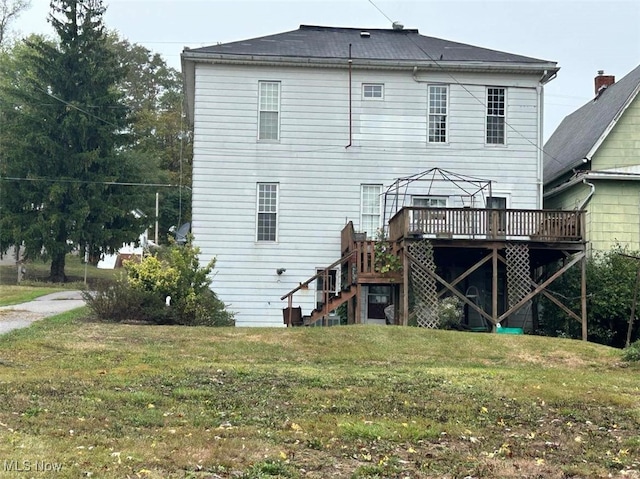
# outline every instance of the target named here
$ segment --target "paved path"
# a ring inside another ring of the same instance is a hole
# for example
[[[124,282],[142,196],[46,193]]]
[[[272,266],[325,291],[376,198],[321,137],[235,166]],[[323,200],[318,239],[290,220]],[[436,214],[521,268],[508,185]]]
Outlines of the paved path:
[[[85,304],[82,298],[80,291],[63,291],[46,295],[29,302],[8,306],[0,307],[0,335],[15,329],[26,327],[35,321],[81,307]]]

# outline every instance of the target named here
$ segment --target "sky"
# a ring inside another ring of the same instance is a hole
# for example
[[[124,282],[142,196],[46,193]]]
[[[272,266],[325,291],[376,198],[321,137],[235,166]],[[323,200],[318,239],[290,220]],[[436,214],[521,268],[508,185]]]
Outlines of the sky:
[[[107,10],[104,19],[106,26],[131,42],[140,44],[162,55],[170,66],[180,70],[180,54],[185,46],[193,48],[258,37],[297,29],[301,24],[363,28],[391,28],[391,20],[400,22],[407,28],[419,29],[420,34],[556,62],[561,68],[556,78],[545,87],[545,112],[544,135],[546,140],[565,116],[592,99],[594,95],[594,79],[599,69],[620,79],[640,64],[640,0],[339,0],[104,0]],[[32,5],[14,24],[15,33],[19,36],[35,33],[53,34],[46,20],[49,10],[49,0],[31,0]]]

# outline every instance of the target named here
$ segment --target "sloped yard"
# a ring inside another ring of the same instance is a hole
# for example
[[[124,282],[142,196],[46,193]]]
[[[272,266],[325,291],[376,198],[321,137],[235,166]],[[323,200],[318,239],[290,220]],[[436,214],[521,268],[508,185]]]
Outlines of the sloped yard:
[[[49,477],[54,467],[59,469],[55,477],[146,478],[186,477],[199,478],[353,478],[487,478],[640,477],[640,367],[621,364],[619,351],[592,344],[540,337],[479,334],[392,327],[354,327],[278,329],[229,329],[116,325],[85,321],[81,312],[43,321],[31,328],[0,337],[0,458],[6,459],[3,470],[29,467],[34,477]],[[48,467],[48,472],[36,472],[37,466]]]

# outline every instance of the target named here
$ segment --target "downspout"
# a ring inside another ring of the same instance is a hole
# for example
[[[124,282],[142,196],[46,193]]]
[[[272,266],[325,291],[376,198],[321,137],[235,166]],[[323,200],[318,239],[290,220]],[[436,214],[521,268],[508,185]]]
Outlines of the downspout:
[[[538,195],[537,208],[541,210],[544,206],[543,200],[544,190],[544,182],[543,177],[544,159],[543,122],[544,108],[542,78],[536,88],[537,92],[538,110],[537,124],[538,136],[537,172],[537,185]]]
[[[349,128],[349,143],[344,147],[347,149],[352,146],[352,92],[352,44],[349,44],[348,70],[348,92],[349,98],[348,102]]]
[[[595,192],[595,186],[594,184],[589,182],[585,179],[584,180],[583,178],[582,183],[590,187],[592,189],[591,190],[585,199],[582,201],[577,209],[579,210],[583,210],[586,206],[593,196]]]
[[[537,178],[538,200],[538,209],[544,208],[544,154],[544,127],[543,123],[544,113],[544,93],[543,86],[553,80],[557,75],[557,71],[550,75],[547,70],[545,70],[536,87],[538,104],[538,120],[537,118],[539,139],[538,140],[538,160],[537,164],[538,172]]]

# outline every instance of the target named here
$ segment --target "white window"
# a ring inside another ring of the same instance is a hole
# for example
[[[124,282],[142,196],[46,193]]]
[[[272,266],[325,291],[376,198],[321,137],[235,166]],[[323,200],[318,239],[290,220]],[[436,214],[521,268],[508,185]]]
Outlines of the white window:
[[[448,87],[444,85],[429,85],[428,90],[429,118],[428,119],[428,143],[447,143],[447,109]]]
[[[380,100],[384,98],[384,84],[364,83],[362,86],[362,94],[364,99],[376,99]]]
[[[505,144],[505,96],[506,92],[505,88],[495,88],[491,87],[487,89],[487,105],[486,128],[486,144]]]
[[[277,239],[277,223],[278,201],[278,183],[258,183],[257,188],[257,241],[275,242]]]
[[[361,215],[360,232],[367,232],[367,237],[371,239],[376,237],[379,228],[381,223],[381,199],[382,185],[369,185],[365,184],[361,186]]]
[[[279,140],[280,85],[280,82],[266,81],[260,81],[259,87],[258,140]]]
[[[420,197],[414,196],[412,199],[413,206],[429,208],[433,208],[442,209],[447,207],[447,197],[431,196]],[[429,212],[427,216],[429,220],[445,220],[445,213],[442,211],[438,211],[436,212]]]

